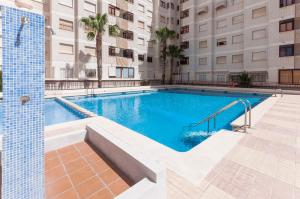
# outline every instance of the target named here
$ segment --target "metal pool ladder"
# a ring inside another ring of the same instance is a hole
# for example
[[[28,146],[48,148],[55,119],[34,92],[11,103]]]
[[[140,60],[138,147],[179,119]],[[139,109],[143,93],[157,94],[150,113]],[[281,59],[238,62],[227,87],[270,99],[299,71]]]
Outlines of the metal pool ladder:
[[[245,133],[247,132],[247,128],[250,128],[251,126],[251,111],[252,109],[251,104],[248,100],[244,99],[239,99],[234,101],[217,111],[206,118],[200,121],[189,126],[188,125],[189,129],[192,128],[196,127],[206,122],[208,123],[207,133],[208,132],[209,134],[210,130],[210,124],[212,119],[214,123],[214,129],[216,129],[217,123],[216,117],[223,112],[227,110],[235,105],[239,103],[243,104],[244,108],[244,125],[240,127],[243,131]],[[248,111],[249,113],[249,119],[248,116]],[[247,123],[248,122],[250,123]]]

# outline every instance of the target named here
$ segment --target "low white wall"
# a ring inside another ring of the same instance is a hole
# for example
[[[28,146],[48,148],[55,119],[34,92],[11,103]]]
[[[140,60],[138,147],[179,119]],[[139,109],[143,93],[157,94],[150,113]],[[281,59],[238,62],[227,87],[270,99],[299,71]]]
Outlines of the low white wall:
[[[142,199],[147,198],[157,198],[162,199],[166,198],[166,171],[164,166],[157,162],[150,161],[149,158],[144,157],[142,153],[140,153],[134,149],[112,136],[107,132],[95,124],[89,124],[87,127],[87,140],[93,145],[107,157],[122,171],[134,182],[138,184],[132,187],[136,191],[127,191],[131,193],[124,192],[119,198],[128,198],[133,199],[138,198]],[[145,183],[145,178],[146,178],[150,181]],[[131,197],[127,196],[130,195]]]

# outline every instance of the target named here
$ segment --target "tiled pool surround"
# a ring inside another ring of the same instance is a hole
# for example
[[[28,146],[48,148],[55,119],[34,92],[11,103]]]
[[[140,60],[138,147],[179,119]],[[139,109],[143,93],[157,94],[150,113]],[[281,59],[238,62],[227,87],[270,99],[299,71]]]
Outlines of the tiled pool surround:
[[[87,198],[94,199],[92,198],[112,199],[129,188],[132,184],[132,182],[104,157],[98,153],[86,142],[81,142],[60,149],[48,152],[45,155],[45,172],[46,194],[46,199],[80,199]]]

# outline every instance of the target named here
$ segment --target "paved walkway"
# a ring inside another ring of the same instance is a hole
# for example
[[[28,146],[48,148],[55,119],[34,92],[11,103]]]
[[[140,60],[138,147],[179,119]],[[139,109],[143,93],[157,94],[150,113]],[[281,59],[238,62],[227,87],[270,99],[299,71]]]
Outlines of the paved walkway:
[[[168,198],[173,199],[233,199],[237,198],[246,199],[300,199],[300,96],[285,95],[283,98],[279,99],[269,112],[266,113],[263,117],[248,133],[205,178],[196,186],[181,177],[172,171],[168,171]]]

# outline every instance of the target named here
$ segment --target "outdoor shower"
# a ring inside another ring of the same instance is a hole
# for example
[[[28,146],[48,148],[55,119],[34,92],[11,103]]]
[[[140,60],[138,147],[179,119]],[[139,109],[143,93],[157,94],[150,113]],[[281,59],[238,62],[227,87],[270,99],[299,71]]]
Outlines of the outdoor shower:
[[[22,15],[21,20],[22,25],[28,24],[29,22],[29,17],[23,16]]]

